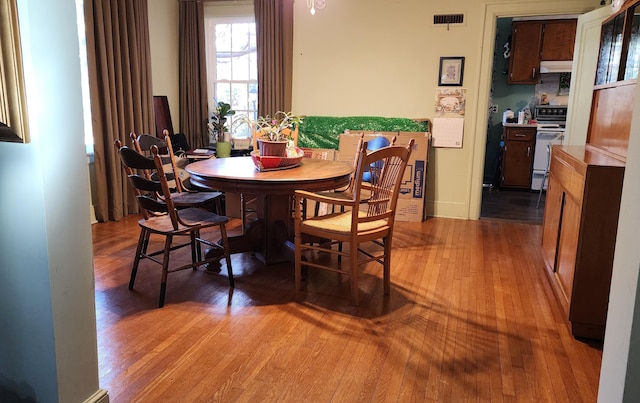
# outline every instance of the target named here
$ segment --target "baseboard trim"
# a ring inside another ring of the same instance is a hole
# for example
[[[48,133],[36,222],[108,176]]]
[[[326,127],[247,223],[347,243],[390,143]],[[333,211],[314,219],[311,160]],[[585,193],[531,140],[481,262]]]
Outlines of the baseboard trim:
[[[94,394],[84,401],[84,403],[108,403],[110,402],[109,397],[107,390],[102,389],[98,389]]]

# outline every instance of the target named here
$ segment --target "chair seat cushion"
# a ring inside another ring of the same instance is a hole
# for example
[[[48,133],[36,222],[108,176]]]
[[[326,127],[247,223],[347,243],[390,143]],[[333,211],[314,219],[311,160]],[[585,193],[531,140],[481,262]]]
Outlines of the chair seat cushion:
[[[348,190],[346,191],[336,190],[331,190],[329,191],[321,191],[314,193],[323,196],[345,200],[354,200],[354,193]],[[371,197],[371,193],[367,190],[362,189],[361,193],[361,197],[360,202],[365,204],[369,199]]]
[[[226,223],[229,221],[228,217],[219,215],[208,211],[197,208],[189,208],[177,211],[179,216],[182,221],[189,225],[199,225],[203,226],[218,225],[222,223]]]
[[[347,212],[332,214],[310,218],[301,222],[301,226],[303,229],[317,229],[330,232],[337,235],[347,236],[351,234],[351,223],[352,215],[350,211]],[[360,223],[358,227],[358,232],[369,232],[386,228],[388,225],[386,218],[382,220],[378,220]],[[359,217],[366,217],[366,212],[360,211],[359,213]]]
[[[188,206],[194,206],[202,204],[206,204],[217,198],[223,194],[220,192],[181,192],[172,194],[172,199],[174,203],[177,207]]]
[[[217,225],[228,222],[228,217],[219,215],[197,208],[186,208],[188,209],[179,210],[178,213],[180,219],[189,226],[179,225],[178,230],[174,230],[172,224],[170,216],[166,215],[153,217],[147,220],[143,219],[138,221],[139,226],[146,228],[152,232],[159,233],[168,233],[179,234],[184,232],[188,232],[190,227],[197,226],[204,228]]]
[[[331,190],[329,191],[320,191],[315,193],[322,196],[323,196],[345,200],[353,200],[354,196],[352,192],[350,191],[341,191]]]

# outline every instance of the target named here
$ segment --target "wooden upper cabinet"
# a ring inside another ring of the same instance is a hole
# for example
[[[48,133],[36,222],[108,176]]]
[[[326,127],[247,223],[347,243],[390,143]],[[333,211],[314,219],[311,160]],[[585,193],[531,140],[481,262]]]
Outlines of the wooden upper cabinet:
[[[542,45],[542,23],[537,21],[525,21],[521,22],[513,22],[512,27],[511,52],[509,63],[509,73],[507,81],[510,84],[534,84],[538,83],[539,77],[540,55],[540,49]]]
[[[541,55],[541,60],[546,61],[561,61],[572,60],[577,26],[577,20],[560,20],[556,21],[548,21],[544,23],[543,32],[543,39]]]
[[[517,21],[512,23],[511,56],[509,62],[509,74],[506,81],[510,84],[538,84],[540,77],[540,61],[559,61],[572,60],[577,24],[577,20],[573,19],[566,20],[551,20]]]

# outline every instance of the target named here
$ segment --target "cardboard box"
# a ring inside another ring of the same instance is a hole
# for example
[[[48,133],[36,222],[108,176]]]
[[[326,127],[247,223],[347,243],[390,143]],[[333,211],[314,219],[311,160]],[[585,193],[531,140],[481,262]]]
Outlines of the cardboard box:
[[[336,160],[337,151],[333,149],[315,148],[300,148],[303,150],[305,158],[312,158],[324,160],[329,160],[331,161]]]
[[[425,220],[425,204],[426,174],[430,133],[426,132],[392,132],[365,134],[365,142],[376,136],[382,135],[390,140],[395,134],[396,138],[396,145],[406,145],[413,138],[415,143],[402,180],[396,211],[396,220],[401,221],[419,222]],[[341,134],[339,140],[339,153],[338,160],[352,163],[355,157],[359,134],[350,133]]]

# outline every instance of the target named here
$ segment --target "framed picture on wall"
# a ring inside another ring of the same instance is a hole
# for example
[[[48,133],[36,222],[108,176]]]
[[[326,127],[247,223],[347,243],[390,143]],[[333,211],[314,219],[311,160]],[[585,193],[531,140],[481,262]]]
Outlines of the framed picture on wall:
[[[464,57],[440,57],[439,75],[438,84],[440,86],[462,86],[463,81],[464,61]]]

